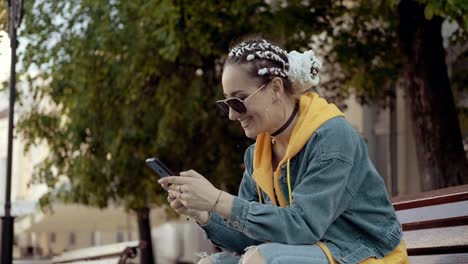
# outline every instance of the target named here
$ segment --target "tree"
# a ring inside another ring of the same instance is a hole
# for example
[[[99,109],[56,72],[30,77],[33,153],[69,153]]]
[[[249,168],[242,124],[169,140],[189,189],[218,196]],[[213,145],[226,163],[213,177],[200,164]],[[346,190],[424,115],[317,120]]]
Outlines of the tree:
[[[29,84],[21,99],[25,103],[28,94],[32,95],[33,108],[21,117],[17,127],[28,142],[27,147],[44,140],[50,148],[50,154],[37,171],[36,180],[47,183],[51,191],[40,199],[43,206],[57,199],[69,202],[76,202],[102,208],[111,203],[121,204],[137,213],[140,237],[151,248],[149,228],[149,209],[153,206],[163,204],[166,194],[155,182],[155,176],[143,161],[150,156],[158,156],[171,167],[179,170],[193,168],[205,175],[218,186],[232,192],[236,190],[242,174],[242,152],[251,141],[245,140],[240,128],[221,116],[214,106],[214,101],[222,97],[220,82],[223,59],[234,39],[257,32],[262,32],[290,46],[306,47],[310,35],[328,26],[330,12],[338,12],[333,1],[316,1],[312,11],[309,4],[294,0],[285,7],[275,3],[268,5],[261,1],[220,1],[216,3],[208,1],[69,1],[43,0],[26,2],[25,29],[20,33],[27,46],[21,57],[24,64],[24,75]],[[143,250],[142,263],[152,263],[151,250]],[[324,18],[319,22],[311,23],[306,19],[313,14]]]
[[[344,98],[350,93],[355,93],[362,104],[377,104],[382,107],[389,107],[395,95],[395,87],[400,86],[405,90],[407,103],[410,107],[413,129],[417,146],[417,153],[422,180],[422,189],[427,190],[468,183],[468,164],[460,131],[460,127],[445,60],[441,26],[444,20],[458,22],[458,29],[451,35],[454,41],[466,41],[468,25],[467,1],[418,1],[414,0],[366,1],[351,1],[342,16],[335,19],[335,27],[325,34],[331,41],[333,47],[326,57],[329,66],[335,74],[332,75],[333,81],[324,85],[335,89],[337,95]],[[466,79],[458,78],[454,75],[452,79],[456,81],[457,93],[461,94],[466,93]],[[341,86],[345,89],[334,88]]]
[[[442,38],[442,24],[444,20],[443,15],[451,15],[455,18],[460,17],[460,27],[466,30],[468,29],[468,4],[464,1],[424,1],[420,2],[407,0],[400,2],[398,7],[399,21],[398,31],[399,43],[403,64],[403,77],[408,95],[407,99],[410,106],[417,146],[417,154],[421,164],[420,169],[423,179],[423,186],[425,190],[468,183],[468,163],[463,146],[458,118],[448,74]]]
[[[8,13],[8,9],[7,2],[5,1],[0,1],[0,31],[8,31],[7,29]],[[0,41],[2,41],[2,36],[0,36]]]
[[[6,28],[7,23],[8,19],[8,10],[7,1],[3,1],[1,2],[0,3],[0,30],[5,30]]]

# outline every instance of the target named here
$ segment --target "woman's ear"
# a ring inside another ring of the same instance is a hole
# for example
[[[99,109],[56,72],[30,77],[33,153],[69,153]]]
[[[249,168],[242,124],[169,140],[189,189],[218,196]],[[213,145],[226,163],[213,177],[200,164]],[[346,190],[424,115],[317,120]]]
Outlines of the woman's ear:
[[[279,98],[284,92],[284,87],[282,79],[278,77],[276,77],[271,80],[272,88],[273,91],[275,95],[276,99],[280,99]]]

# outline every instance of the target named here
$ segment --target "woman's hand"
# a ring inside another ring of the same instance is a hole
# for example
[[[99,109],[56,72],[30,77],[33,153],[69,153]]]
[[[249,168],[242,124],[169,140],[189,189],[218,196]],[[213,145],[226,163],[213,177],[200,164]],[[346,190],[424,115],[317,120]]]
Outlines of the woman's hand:
[[[209,220],[209,212],[204,211],[200,211],[192,209],[189,209],[185,206],[182,203],[178,198],[179,192],[173,188],[174,185],[161,184],[163,188],[167,190],[168,191],[168,195],[167,199],[171,207],[172,208],[179,214],[188,216],[194,219],[200,224],[206,224]]]
[[[188,216],[192,216],[196,215],[198,211],[197,210],[189,209],[185,206],[182,203],[179,199],[177,199],[178,194],[177,191],[175,191],[169,190],[169,194],[167,198],[168,201],[170,206],[179,214]]]
[[[157,181],[162,185],[162,187],[169,190],[170,194],[167,200],[171,199],[171,207],[180,211],[181,212],[190,213],[189,210],[206,211],[211,211],[220,195],[221,191],[213,186],[208,180],[194,170],[188,170],[190,171],[181,172],[179,176],[171,176],[162,178]]]
[[[204,211],[200,211],[192,209],[189,209],[183,205],[181,201],[177,198],[178,193],[179,192],[170,190],[169,194],[167,199],[171,207],[179,214],[188,216],[194,219],[200,224],[205,224],[208,222],[209,218],[209,212]]]

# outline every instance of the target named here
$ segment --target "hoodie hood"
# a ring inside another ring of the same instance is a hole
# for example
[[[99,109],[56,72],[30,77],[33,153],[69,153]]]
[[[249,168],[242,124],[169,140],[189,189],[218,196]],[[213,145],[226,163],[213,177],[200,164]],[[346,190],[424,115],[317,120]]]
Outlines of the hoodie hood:
[[[253,163],[254,170],[253,177],[257,184],[261,203],[261,195],[260,188],[268,196],[274,205],[279,205],[285,208],[288,204],[281,190],[279,182],[279,178],[281,174],[281,168],[283,164],[287,163],[287,171],[289,194],[289,200],[292,204],[292,197],[290,184],[289,165],[290,159],[296,155],[306,144],[316,130],[324,123],[330,119],[339,116],[343,116],[343,113],[333,104],[329,103],[324,99],[320,97],[317,93],[306,93],[299,98],[299,115],[295,125],[284,157],[279,163],[277,168],[273,171],[272,164],[272,155],[271,136],[267,133],[263,133],[257,136],[254,154]]]

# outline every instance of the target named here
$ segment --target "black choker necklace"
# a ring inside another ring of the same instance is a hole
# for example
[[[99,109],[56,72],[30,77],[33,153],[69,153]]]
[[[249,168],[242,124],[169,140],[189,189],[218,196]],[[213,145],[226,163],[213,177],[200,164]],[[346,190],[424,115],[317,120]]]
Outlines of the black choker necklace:
[[[273,133],[272,132],[271,137],[274,137],[280,134],[281,133],[290,125],[298,111],[299,107],[299,104],[297,103],[296,102],[295,107],[290,117],[289,118],[282,127],[281,127]],[[274,143],[274,139],[272,139],[273,144]]]

